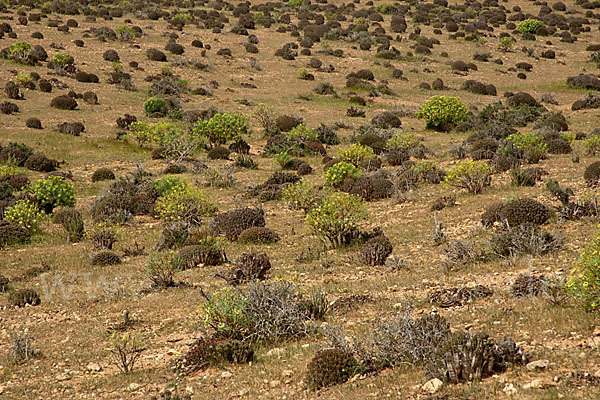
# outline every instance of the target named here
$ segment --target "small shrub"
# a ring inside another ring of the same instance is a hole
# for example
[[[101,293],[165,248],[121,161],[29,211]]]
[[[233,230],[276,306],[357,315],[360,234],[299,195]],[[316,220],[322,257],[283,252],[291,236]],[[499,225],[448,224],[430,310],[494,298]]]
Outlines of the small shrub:
[[[265,225],[264,213],[261,209],[247,208],[239,208],[227,212],[216,215],[210,222],[207,229],[214,235],[221,235],[232,241],[237,240],[242,231],[252,227],[264,227]]]
[[[257,254],[252,252],[248,252],[240,255],[234,264],[234,266],[230,271],[225,274],[216,275],[226,280],[230,284],[235,286],[249,281],[253,281],[257,280],[261,281],[268,278],[268,274],[271,268],[271,263],[266,253],[261,253]]]
[[[394,150],[409,150],[418,146],[421,144],[421,140],[412,133],[408,132],[406,132],[395,135],[386,141],[386,148],[391,151]]]
[[[281,239],[278,234],[267,228],[263,227],[252,227],[247,229],[246,229],[239,234],[238,240],[240,243],[253,244],[269,244],[277,242]]]
[[[250,155],[244,154],[240,154],[236,157],[235,162],[236,166],[248,169],[254,169],[252,170],[258,169],[258,165],[254,159]]]
[[[33,203],[28,200],[19,200],[12,207],[7,207],[4,211],[4,220],[12,224],[16,224],[28,230],[29,232],[34,233],[38,231],[40,223],[44,220],[45,214]]]
[[[499,49],[505,52],[508,51],[515,45],[516,41],[515,39],[509,36],[505,36],[500,39],[497,46]]]
[[[587,311],[597,312],[600,308],[600,259],[598,255],[600,251],[600,234],[597,233],[592,242],[588,244],[580,256],[570,274],[566,286],[569,295],[579,301]]]
[[[123,373],[128,374],[132,372],[143,351],[144,351],[142,339],[139,335],[127,332],[123,333],[119,333],[115,332],[111,339],[111,353],[113,357],[113,361]]]
[[[437,96],[432,96],[420,109],[417,113],[417,117],[425,120],[428,128],[444,131],[448,131],[462,122],[470,120],[470,113],[467,107],[461,101],[459,97]]]
[[[34,200],[45,213],[51,214],[53,209],[58,206],[73,207],[75,204],[75,188],[61,176],[49,176],[46,178],[37,180],[28,186],[27,191],[32,194]]]
[[[287,134],[288,140],[292,140],[297,139],[312,141],[318,141],[319,137],[317,132],[301,123],[292,128]]]
[[[517,29],[521,34],[529,33],[534,34],[536,33],[539,28],[543,26],[543,24],[540,20],[536,19],[529,18],[524,20],[518,24]]]
[[[61,212],[60,223],[63,227],[67,233],[67,243],[75,243],[80,241],[84,236],[84,222],[80,212],[73,208],[69,207],[60,210]]]
[[[492,169],[485,161],[475,161],[465,160],[459,162],[453,169],[449,169],[444,180],[446,184],[457,187],[466,189],[473,194],[481,193],[483,189],[491,184],[491,179]]]
[[[496,255],[502,257],[513,257],[525,255],[531,255],[535,256],[544,254],[562,248],[563,240],[561,236],[541,230],[537,225],[524,223],[510,228],[506,231],[493,237],[490,242],[491,251]]]
[[[102,181],[107,180],[114,180],[115,178],[115,174],[108,168],[103,167],[98,169],[92,174],[91,181],[94,182]]]
[[[164,99],[158,97],[154,97],[149,99],[144,102],[144,109],[147,114],[150,115],[157,113],[162,113],[162,114],[166,113],[167,109],[167,105]]]
[[[538,296],[544,293],[547,284],[547,280],[545,276],[534,275],[524,274],[520,274],[511,285],[511,295],[516,298],[529,297],[533,297]]]
[[[307,366],[307,371],[306,380],[308,385],[311,389],[315,390],[343,383],[347,381],[353,376],[360,372],[360,366],[352,354],[339,349],[323,349],[316,353]]]
[[[37,355],[38,351],[34,349],[33,344],[33,337],[25,332],[16,332],[11,335],[10,342],[10,357],[15,364],[19,364],[27,361]]]
[[[522,224],[530,223],[536,225],[542,225],[549,219],[550,215],[549,209],[544,205],[535,200],[527,198],[520,198],[509,201],[491,204],[482,216],[482,224],[489,227],[495,223],[503,224],[509,227],[515,227]]]
[[[359,259],[364,264],[372,266],[384,265],[386,260],[393,250],[393,247],[390,241],[385,235],[382,234],[368,240],[359,250]]]
[[[8,299],[10,305],[16,307],[23,307],[27,305],[36,306],[41,303],[41,299],[39,295],[35,290],[31,289],[20,289],[14,291],[9,294]]]
[[[111,225],[104,223],[99,223],[94,226],[86,232],[86,237],[91,240],[93,245],[94,249],[101,250],[112,250],[114,243],[118,241],[118,233],[117,228]]]
[[[586,154],[594,156],[600,154],[600,135],[593,135],[585,139],[584,144],[586,150]]]
[[[174,261],[174,254],[171,252],[155,252],[150,255],[146,264],[146,271],[151,283],[154,288],[163,289],[175,286],[174,278],[173,277],[175,269]]]
[[[355,143],[350,146],[343,149],[339,152],[339,158],[344,162],[350,163],[356,166],[358,166],[363,162],[371,160],[377,157],[376,156],[372,148],[367,146],[362,145],[358,143]]]
[[[242,138],[242,134],[245,134],[249,132],[249,127],[246,119],[244,116],[237,114],[216,114],[208,120],[201,121],[196,124],[194,128],[194,134],[206,136],[212,145],[221,145],[230,141],[239,142]]]
[[[200,306],[204,314],[202,321],[204,325],[213,329],[216,337],[222,338],[242,340],[247,339],[251,332],[252,328],[252,319],[248,309],[248,300],[237,291],[230,288],[223,288],[207,298],[207,300]]]
[[[282,189],[282,197],[290,209],[300,209],[307,212],[320,202],[322,196],[319,188],[308,181],[303,179],[293,184],[287,185]]]
[[[180,368],[187,373],[194,372],[205,368],[209,366],[221,365],[225,363],[244,363],[251,362],[254,357],[254,352],[250,344],[237,340],[218,338],[202,338],[194,344],[181,361]]]
[[[346,162],[342,161],[342,162],[337,163],[327,169],[324,174],[324,178],[326,183],[332,186],[337,187],[343,183],[347,178],[352,180],[357,179],[362,175],[362,171],[357,167],[353,164]]]
[[[314,233],[331,243],[335,247],[343,246],[348,244],[357,236],[359,223],[366,219],[368,214],[363,201],[360,197],[340,192],[336,192],[323,199],[323,202],[309,211],[306,217],[306,222],[311,228]]]
[[[0,249],[6,246],[22,243],[29,241],[31,235],[30,231],[26,228],[16,223],[9,223],[5,220],[3,224],[0,220]]]
[[[171,222],[182,221],[187,222],[193,225],[199,225],[203,217],[211,215],[217,211],[216,207],[207,197],[202,191],[194,186],[186,186],[178,185],[163,195],[156,201],[155,208],[155,212],[163,222]]]
[[[103,250],[91,256],[91,264],[95,266],[106,266],[119,264],[121,263],[121,259],[118,255],[113,252],[109,250]]]
[[[185,246],[178,251],[173,261],[176,268],[182,270],[202,266],[214,266],[222,264],[226,259],[226,255],[224,250],[222,241],[217,238],[207,237],[197,242],[197,244]]]

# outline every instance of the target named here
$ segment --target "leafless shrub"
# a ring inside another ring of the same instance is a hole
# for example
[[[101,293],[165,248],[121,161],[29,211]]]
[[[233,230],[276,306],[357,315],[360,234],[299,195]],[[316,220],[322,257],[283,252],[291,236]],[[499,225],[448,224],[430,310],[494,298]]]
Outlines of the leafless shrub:
[[[10,344],[10,357],[14,363],[19,364],[27,361],[36,355],[37,351],[33,347],[33,337],[26,332],[15,332],[11,335]]]
[[[544,231],[536,225],[530,224],[524,224],[513,228],[511,227],[505,232],[497,235],[492,238],[490,242],[490,246],[492,251],[496,256],[505,258],[516,257],[524,255],[531,255],[535,256],[547,253],[558,249],[563,246],[563,236],[552,232]]]
[[[467,265],[484,261],[488,258],[485,249],[477,248],[474,243],[466,242],[456,239],[452,239],[448,244],[444,251],[446,258],[443,262],[443,265],[449,270],[454,270],[460,267]]]
[[[113,356],[113,361],[123,373],[128,374],[132,372],[144,349],[141,338],[137,335],[129,333],[118,334],[114,333],[111,339],[111,352]]]
[[[233,186],[237,183],[232,173],[233,171],[232,165],[227,167],[217,168],[211,168],[203,170],[202,172],[206,179],[205,185],[211,187],[224,188],[228,188]]]
[[[238,285],[245,282],[257,280],[261,281],[267,279],[269,271],[271,268],[271,263],[266,253],[257,254],[252,252],[242,253],[235,262],[235,264],[231,271],[223,273],[223,272],[216,273],[215,276],[225,279],[230,285]]]
[[[397,255],[393,255],[389,257],[388,257],[385,264],[389,268],[393,270],[397,270],[404,269],[408,264],[408,260]]]

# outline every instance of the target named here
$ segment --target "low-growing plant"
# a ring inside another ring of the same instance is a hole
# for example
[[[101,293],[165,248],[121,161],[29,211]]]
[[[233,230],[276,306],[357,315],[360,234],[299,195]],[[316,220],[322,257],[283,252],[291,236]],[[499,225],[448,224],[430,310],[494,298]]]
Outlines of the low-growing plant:
[[[448,185],[466,189],[473,194],[481,193],[483,189],[491,184],[492,169],[486,162],[482,161],[462,160],[453,168],[448,170],[444,181]]]
[[[68,182],[61,176],[49,176],[46,178],[40,179],[28,185],[27,192],[31,193],[33,199],[40,209],[47,214],[51,214],[54,208],[59,206],[72,207],[75,205],[75,190],[72,184]]]
[[[150,185],[150,187],[158,191],[160,195],[164,195],[174,190],[179,187],[185,187],[188,185],[179,178],[175,176],[165,176],[160,178],[155,179]]]
[[[600,135],[592,135],[585,139],[584,144],[586,150],[586,154],[594,156],[600,154]]]
[[[461,101],[459,97],[439,96],[433,96],[424,104],[417,113],[417,117],[425,120],[428,128],[444,131],[448,131],[462,122],[470,120],[471,115],[467,107]]]
[[[166,223],[170,222],[183,221],[195,225],[199,225],[203,217],[211,215],[215,213],[217,209],[213,203],[208,198],[203,191],[196,187],[188,185],[189,186],[176,186],[170,191],[161,196],[156,202],[155,211],[159,218]]]
[[[326,183],[332,186],[336,187],[340,185],[347,179],[357,179],[362,175],[362,171],[357,167],[350,163],[342,161],[342,162],[337,163],[327,169],[324,174],[324,178]]]
[[[283,199],[291,209],[300,209],[307,212],[317,205],[320,201],[322,197],[321,192],[318,187],[306,180],[303,179],[293,184],[286,185],[282,190]]]
[[[118,241],[120,233],[119,229],[115,226],[107,223],[98,223],[88,229],[85,233],[86,238],[92,241],[94,249],[101,250],[105,249],[108,250],[112,250],[114,243]]]
[[[272,106],[269,106],[261,103],[256,107],[252,113],[252,116],[257,119],[260,124],[263,128],[266,135],[272,135],[278,133],[277,122],[277,118]]]
[[[207,298],[201,307],[204,314],[203,321],[204,325],[213,329],[217,337],[242,340],[247,338],[250,334],[252,327],[252,320],[248,310],[248,302],[246,297],[242,296],[240,292],[231,288],[223,288]]]
[[[13,81],[20,87],[31,89],[35,88],[35,85],[33,77],[27,72],[21,71],[14,77]]]
[[[123,333],[117,333],[115,332],[111,338],[111,352],[113,357],[113,361],[115,364],[123,373],[128,374],[132,372],[144,349],[141,337],[137,334],[127,332]]]
[[[174,278],[175,266],[173,261],[174,259],[174,254],[171,250],[166,252],[154,252],[149,257],[146,264],[146,271],[153,287],[163,289],[175,286]]]
[[[376,158],[374,151],[371,147],[362,145],[358,143],[355,143],[339,151],[339,158],[343,161],[358,166],[361,162],[371,160]]]
[[[208,120],[201,121],[196,124],[194,128],[194,133],[207,137],[210,143],[214,145],[221,145],[227,143],[228,141],[239,142],[242,138],[242,134],[245,134],[249,132],[249,126],[245,117],[239,114],[216,114]]]
[[[311,209],[306,216],[306,221],[316,235],[320,236],[335,247],[343,246],[348,244],[356,237],[360,223],[367,219],[368,215],[364,202],[359,196],[339,192],[335,192],[324,198],[321,204]]]
[[[254,159],[250,155],[246,154],[238,154],[235,160],[235,164],[236,166],[248,169],[258,169],[258,165]]]
[[[515,44],[516,43],[515,39],[509,36],[505,36],[500,39],[497,46],[499,49],[505,52],[510,50]]]
[[[275,155],[275,160],[281,167],[282,168],[286,168],[290,163],[292,159],[292,157],[288,154],[289,153],[285,151],[279,153]]]
[[[135,32],[132,27],[131,27],[127,25],[120,25],[115,28],[115,32],[117,35],[119,40],[127,42],[132,41],[135,37]]]
[[[17,224],[27,229],[33,233],[38,232],[40,223],[45,219],[45,214],[39,210],[38,206],[30,201],[26,200],[19,200],[12,207],[7,207],[4,211],[4,219],[8,222]]]
[[[35,356],[38,352],[34,348],[33,344],[34,340],[32,336],[26,332],[15,332],[11,335],[10,342],[10,357],[14,363],[19,364],[27,361]]]
[[[513,144],[517,149],[521,150],[526,151],[532,147],[538,148],[543,151],[545,151],[547,146],[542,137],[538,134],[534,132],[526,133],[522,133],[518,132],[510,135],[506,139]]]
[[[570,273],[566,288],[571,296],[580,302],[587,311],[592,311],[597,312],[600,308],[600,232],[597,232],[595,237],[591,243],[587,245]]]
[[[155,113],[164,113],[166,110],[167,105],[164,99],[163,99],[159,97],[152,97],[144,102],[144,109],[146,113],[146,114],[151,115]]]
[[[535,34],[539,28],[543,26],[543,24],[540,20],[531,18],[529,18],[524,20],[517,25],[517,29],[520,33],[524,34],[525,33],[530,33]]]
[[[412,148],[417,147],[421,143],[420,139],[416,137],[413,133],[409,132],[404,132],[393,136],[387,140],[386,144],[386,148],[391,151],[392,150],[409,150]]]
[[[65,53],[58,53],[54,55],[53,54],[52,60],[53,64],[54,64],[61,67],[65,67],[74,63],[74,58],[71,56]]]
[[[298,124],[287,133],[288,140],[300,139],[304,140],[313,141],[318,141],[319,137],[318,133],[312,129],[308,127],[303,124]]]

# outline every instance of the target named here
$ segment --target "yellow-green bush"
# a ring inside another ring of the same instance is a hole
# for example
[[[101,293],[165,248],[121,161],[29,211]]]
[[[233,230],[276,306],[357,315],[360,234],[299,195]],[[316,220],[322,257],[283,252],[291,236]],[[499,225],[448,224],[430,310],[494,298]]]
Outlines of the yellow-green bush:
[[[156,201],[155,210],[156,215],[166,223],[170,222],[183,221],[196,225],[200,224],[203,217],[212,215],[216,212],[217,208],[200,189],[194,186],[186,185],[175,186],[174,188],[163,195]]]
[[[408,132],[404,132],[396,135],[387,140],[386,146],[388,150],[408,150],[417,146],[420,144],[421,140],[412,133]]]
[[[581,302],[586,310],[591,311],[598,311],[600,308],[600,232],[597,232],[594,240],[584,250],[571,273],[566,286],[570,295]]]
[[[305,218],[306,222],[310,227],[314,234],[320,236],[336,247],[347,245],[355,238],[359,228],[360,223],[366,220],[368,216],[367,210],[364,201],[358,196],[353,195],[341,192],[334,192],[328,196],[317,206],[311,209]]]
[[[27,200],[19,200],[12,206],[5,209],[4,214],[4,219],[10,223],[15,223],[26,228],[31,232],[35,232],[39,230],[39,225],[45,219],[45,214],[41,211],[39,209],[36,204]]]
[[[461,101],[459,97],[439,96],[436,95],[430,98],[420,109],[417,114],[418,118],[425,119],[428,128],[444,131],[448,131],[462,122],[470,120],[471,115],[467,107]]]
[[[339,158],[343,161],[350,163],[357,166],[362,162],[376,158],[374,151],[371,147],[362,145],[358,143],[355,143],[343,149],[339,153]]]
[[[194,131],[196,134],[206,136],[211,143],[215,145],[221,145],[231,141],[237,142],[242,139],[242,134],[245,134],[249,132],[249,126],[246,118],[239,114],[217,114],[208,120],[198,122],[194,127]]]
[[[362,171],[357,167],[351,163],[342,161],[342,162],[337,163],[327,169],[324,174],[324,178],[326,183],[333,186],[337,186],[341,184],[346,178],[357,179],[362,175]]]
[[[492,169],[485,161],[479,161],[465,160],[460,162],[453,168],[447,170],[447,174],[444,180],[446,184],[460,188],[464,188],[473,193],[480,193],[484,187],[490,186],[491,182]]]

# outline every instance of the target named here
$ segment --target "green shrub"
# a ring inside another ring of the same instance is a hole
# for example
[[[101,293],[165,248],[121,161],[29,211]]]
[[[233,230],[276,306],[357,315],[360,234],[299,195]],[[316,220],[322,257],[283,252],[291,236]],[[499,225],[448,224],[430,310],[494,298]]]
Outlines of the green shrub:
[[[518,27],[517,25],[517,30],[522,34],[526,33],[530,33],[535,34],[538,29],[543,25],[543,23],[537,19],[533,19],[529,18],[519,23]]]
[[[596,156],[596,155],[600,154],[600,135],[593,135],[585,139],[584,144],[586,151],[588,155]]]
[[[128,42],[132,40],[136,37],[135,32],[132,27],[131,27],[127,25],[120,25],[115,28],[115,32],[118,36],[119,40]]]
[[[27,42],[22,41],[12,44],[9,48],[8,53],[8,57],[16,62],[24,64],[35,65],[36,59],[32,54],[32,46]]]
[[[288,154],[289,153],[285,151],[279,153],[275,155],[275,160],[281,167],[282,168],[286,168],[290,163],[292,159],[292,157]]]
[[[303,0],[289,0],[288,2],[288,6],[293,7],[299,7],[303,5]]]
[[[386,141],[386,148],[391,151],[392,150],[409,150],[412,148],[416,147],[420,144],[421,140],[412,133],[409,132],[406,132],[395,135]]]
[[[27,229],[31,232],[35,232],[39,230],[40,223],[44,220],[45,214],[38,209],[37,205],[27,200],[18,200],[13,206],[9,207],[4,210],[4,219],[8,222],[17,224]]]
[[[144,108],[145,112],[149,115],[151,115],[155,113],[165,113],[166,111],[167,105],[165,100],[159,97],[152,97],[144,102]]]
[[[217,209],[216,207],[201,190],[194,186],[184,185],[172,187],[174,188],[162,196],[156,201],[155,212],[161,220],[167,223],[171,222],[182,221],[197,225],[201,223],[202,217],[208,216],[214,214]]]
[[[507,51],[511,49],[514,45],[516,43],[515,39],[509,36],[505,36],[507,37],[502,37],[499,41],[497,46],[500,50],[504,51]]]
[[[226,143],[229,141],[239,142],[242,138],[242,134],[245,134],[249,132],[249,126],[245,117],[238,114],[217,114],[208,120],[198,122],[194,128],[194,132],[199,135],[205,136],[214,145],[221,145]]]
[[[492,169],[485,161],[477,161],[465,160],[458,163],[454,168],[447,170],[447,174],[444,180],[446,184],[457,187],[466,189],[472,193],[480,193],[484,187],[490,186],[491,180]]]
[[[368,215],[364,202],[359,196],[338,192],[336,192],[323,199],[322,203],[310,210],[306,217],[306,221],[315,234],[322,237],[336,247],[349,244],[354,238],[358,232],[358,227],[361,222],[367,219]]]
[[[202,304],[201,308],[204,314],[203,321],[204,325],[212,328],[215,332],[215,336],[233,339],[245,339],[251,331],[252,324],[252,320],[248,310],[247,299],[237,291],[231,288],[223,288],[212,295]]]
[[[74,58],[71,56],[67,54],[63,53],[56,53],[52,58],[52,63],[58,66],[64,67],[68,65],[70,65],[74,63]]]
[[[250,155],[246,154],[240,154],[236,157],[235,162],[236,166],[248,169],[258,169],[258,165],[254,159]]]
[[[470,113],[467,107],[461,101],[459,97],[437,96],[432,96],[421,108],[417,113],[417,117],[425,120],[428,128],[444,131],[448,131],[462,122],[470,120]]]
[[[13,80],[14,82],[17,86],[31,89],[35,88],[35,85],[33,77],[27,72],[22,71],[18,73],[17,74]]]
[[[178,187],[185,187],[188,185],[177,177],[173,176],[167,176],[155,179],[150,185],[150,187],[158,191],[160,195],[164,195]]]
[[[141,148],[145,144],[154,140],[154,132],[153,128],[150,124],[141,121],[137,121],[130,124],[128,136],[129,135],[133,136]]]
[[[510,135],[507,138],[508,141],[512,142],[514,146],[518,149],[525,151],[533,147],[535,147],[545,152],[547,146],[542,137],[538,134],[533,132],[527,133],[522,133],[518,132]]]
[[[174,254],[171,250],[166,252],[155,252],[150,255],[146,263],[146,271],[153,287],[161,289],[175,286],[175,282],[173,276],[175,271],[174,258]]]
[[[27,191],[32,194],[33,198],[40,208],[42,210],[48,214],[51,214],[53,209],[58,206],[71,207],[75,205],[75,188],[61,176],[49,176],[46,178],[37,180],[28,186]]]
[[[342,161],[350,163],[357,166],[362,162],[376,158],[374,151],[371,147],[362,145],[358,143],[355,143],[343,149],[339,153],[339,157]]]
[[[346,178],[355,179],[359,178],[362,174],[362,172],[359,168],[352,164],[347,162],[342,161],[333,165],[325,171],[324,176],[325,182],[330,185],[335,186],[339,186]]]
[[[303,179],[294,184],[286,185],[282,190],[283,199],[291,209],[300,209],[307,212],[316,205],[317,205],[321,198],[321,193],[318,187]]]
[[[569,278],[566,285],[569,294],[576,299],[582,302],[584,308],[589,311],[598,311],[600,308],[600,232],[597,232],[593,241],[583,251],[570,274]]]
[[[287,133],[288,140],[293,140],[298,138],[303,140],[314,141],[318,141],[319,137],[318,133],[312,129],[308,127],[303,124],[298,124]]]

